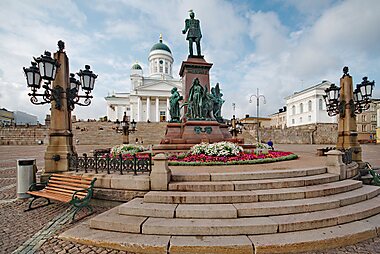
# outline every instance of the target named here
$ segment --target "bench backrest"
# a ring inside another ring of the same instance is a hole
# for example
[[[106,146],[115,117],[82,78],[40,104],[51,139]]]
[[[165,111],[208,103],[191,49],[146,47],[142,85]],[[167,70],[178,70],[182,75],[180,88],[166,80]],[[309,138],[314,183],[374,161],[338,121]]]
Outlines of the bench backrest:
[[[45,188],[46,191],[54,193],[58,193],[62,195],[71,196],[72,196],[74,192],[79,190],[86,189],[93,186],[96,179],[96,178],[93,179],[88,177],[68,175],[62,174],[52,174],[49,179],[47,186]],[[78,192],[76,195],[81,198],[86,196],[88,192]]]

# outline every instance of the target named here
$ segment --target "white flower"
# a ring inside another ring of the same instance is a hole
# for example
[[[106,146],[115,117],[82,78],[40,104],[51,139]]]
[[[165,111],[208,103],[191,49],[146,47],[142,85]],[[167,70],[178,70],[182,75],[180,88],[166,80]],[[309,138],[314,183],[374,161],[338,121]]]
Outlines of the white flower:
[[[234,143],[223,141],[222,142],[214,143],[213,144],[203,143],[195,145],[190,149],[190,153],[194,155],[205,154],[205,155],[214,156],[228,156],[237,155],[241,152],[243,152],[243,148],[239,146]]]

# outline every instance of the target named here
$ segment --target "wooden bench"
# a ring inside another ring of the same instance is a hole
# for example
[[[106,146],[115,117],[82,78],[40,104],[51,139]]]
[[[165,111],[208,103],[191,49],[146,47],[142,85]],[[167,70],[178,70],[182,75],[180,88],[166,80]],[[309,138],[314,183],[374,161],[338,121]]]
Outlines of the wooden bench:
[[[43,183],[36,183],[31,185],[28,192],[33,198],[29,204],[27,211],[40,207],[45,206],[51,204],[50,199],[62,202],[71,204],[74,209],[74,213],[72,219],[73,221],[78,211],[79,211],[86,207],[90,211],[89,215],[94,211],[89,203],[93,195],[93,191],[94,185],[96,178],[90,178],[81,176],[77,176],[60,174],[52,174],[49,178],[47,182]],[[44,205],[32,208],[32,205],[35,200],[41,198],[47,199],[48,203]]]

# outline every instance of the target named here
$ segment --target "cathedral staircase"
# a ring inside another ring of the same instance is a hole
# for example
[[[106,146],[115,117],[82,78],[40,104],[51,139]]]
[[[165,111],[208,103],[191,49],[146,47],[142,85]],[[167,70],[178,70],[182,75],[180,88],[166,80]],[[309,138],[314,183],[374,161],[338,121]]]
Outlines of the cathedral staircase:
[[[351,244],[377,236],[380,231],[380,188],[363,184],[355,180],[339,180],[338,176],[327,172],[326,167],[318,168],[278,170],[265,170],[250,172],[206,173],[173,173],[168,191],[150,191],[142,198],[137,198],[97,216],[63,233],[60,237],[64,240],[128,251],[135,253],[291,253],[338,247]]]

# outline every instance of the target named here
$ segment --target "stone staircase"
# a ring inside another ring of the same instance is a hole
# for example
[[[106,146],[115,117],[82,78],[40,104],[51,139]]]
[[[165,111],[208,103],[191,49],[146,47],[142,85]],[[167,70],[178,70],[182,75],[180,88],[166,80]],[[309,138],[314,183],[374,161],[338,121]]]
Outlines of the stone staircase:
[[[140,253],[291,253],[330,248],[351,244],[377,236],[380,227],[380,203],[380,187],[364,185],[359,180],[339,180],[338,176],[327,172],[326,168],[279,170],[267,170],[251,172],[213,173],[178,173],[173,175],[167,191],[150,191],[142,198],[137,198],[97,216],[63,233],[60,237],[66,240]]]

